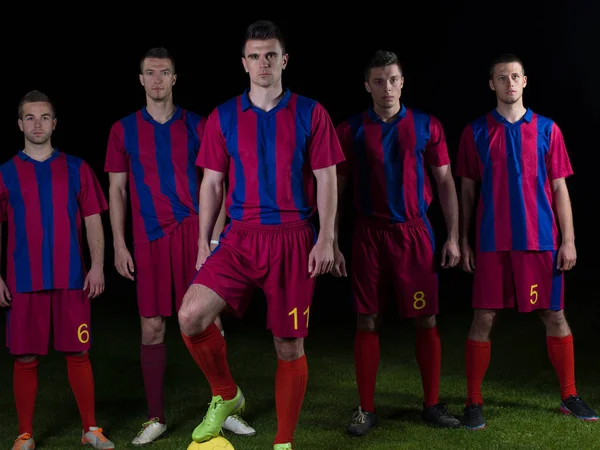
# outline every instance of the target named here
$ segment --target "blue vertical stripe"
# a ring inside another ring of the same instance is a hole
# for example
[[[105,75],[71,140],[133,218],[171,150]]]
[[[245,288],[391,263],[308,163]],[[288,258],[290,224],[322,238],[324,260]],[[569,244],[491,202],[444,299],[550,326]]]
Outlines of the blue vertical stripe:
[[[552,285],[551,289],[550,310],[557,311],[561,309],[561,297],[563,286],[563,274],[557,267],[557,252],[552,250]]]
[[[2,166],[2,177],[7,190],[10,191],[9,200],[14,216],[15,250],[12,256],[15,264],[16,288],[17,292],[28,292],[32,290],[32,278],[29,251],[28,239],[26,229],[26,225],[25,206],[16,166],[13,160],[10,160]]]
[[[194,210],[198,213],[199,204],[198,203],[199,190],[198,179],[198,172],[196,166],[196,161],[200,144],[197,130],[201,117],[198,115],[186,112],[185,119],[187,132],[188,160],[186,170],[189,187],[189,191],[194,205]]]
[[[140,153],[138,137],[137,114],[132,114],[121,120],[124,130],[125,147],[130,151],[130,162],[141,211],[148,212],[142,214],[145,229],[150,241],[164,236],[164,233],[158,221],[157,215],[150,190],[145,184],[144,179],[144,170],[140,160]]]
[[[415,151],[417,182],[417,196],[419,212],[421,215],[425,214],[427,207],[424,194],[425,181],[424,170],[424,156],[425,148],[430,138],[430,115],[413,110],[413,119],[416,142],[414,151]]]
[[[401,150],[399,143],[399,135],[398,122],[394,120],[390,125],[380,121],[382,141],[383,161],[388,205],[391,217],[394,222],[406,222],[406,207],[404,195],[403,166],[403,160]]]
[[[84,273],[79,240],[77,229],[76,217],[80,212],[77,198],[81,189],[81,180],[80,169],[83,161],[79,158],[70,155],[66,155],[67,166],[68,170],[68,200],[67,205],[70,228],[69,232],[70,236],[69,275],[69,288],[79,288],[83,286],[84,278]]]
[[[496,251],[495,232],[494,202],[493,191],[493,175],[490,144],[486,116],[484,116],[472,122],[472,127],[474,134],[474,138],[479,156],[484,168],[484,173],[482,177],[481,192],[481,197],[484,205],[480,228],[480,246],[482,251]]]
[[[369,216],[373,214],[373,208],[371,192],[371,185],[370,178],[371,174],[369,168],[370,166],[367,154],[367,150],[365,142],[365,130],[363,120],[365,119],[361,113],[350,118],[348,121],[352,134],[353,150],[355,154],[358,185],[360,188],[357,193],[359,198],[360,212]]]
[[[506,155],[507,165],[510,208],[510,216],[513,248],[523,249],[527,247],[526,222],[526,218],[525,205],[523,193],[522,176],[523,171],[522,162],[521,127],[521,121],[514,124],[505,124]]]
[[[187,211],[174,195],[177,191],[175,177],[175,171],[172,158],[171,128],[162,126],[159,124],[153,124],[156,155],[157,170],[159,177],[160,189],[162,194],[169,199],[172,211],[176,221],[180,223],[185,217],[189,215]]]
[[[34,164],[40,202],[40,210],[43,234],[42,243],[42,257],[43,289],[53,289],[54,267],[52,250],[54,247],[54,228],[53,193],[52,173],[50,164]]]
[[[292,178],[291,182],[292,194],[295,206],[299,210],[300,219],[303,220],[310,217],[312,210],[307,200],[303,172],[304,164],[307,158],[306,152],[308,147],[307,143],[312,126],[312,116],[316,102],[303,96],[297,96],[295,124],[295,129],[296,141],[291,170]]]
[[[231,192],[232,202],[229,212],[230,218],[236,220],[242,220],[243,214],[243,207],[246,197],[246,184],[244,172],[244,167],[240,157],[238,145],[238,115],[236,99],[233,99],[218,107],[218,111],[220,122],[220,127],[226,139],[226,145],[229,153],[234,162],[234,175],[235,181],[233,191]]]
[[[257,140],[256,144],[258,160],[257,170],[258,182],[259,203],[261,207],[260,216],[261,223],[266,224],[277,224],[281,222],[279,209],[277,203],[277,182],[276,175],[278,171],[276,168],[276,142],[277,116],[274,111],[279,109],[275,108],[267,113],[257,111]]]
[[[546,249],[551,248],[555,248],[556,243],[554,242],[553,231],[554,214],[545,192],[545,187],[548,175],[545,160],[550,147],[550,139],[552,131],[552,120],[537,115],[537,142],[538,164],[537,196],[538,224],[539,248]]]

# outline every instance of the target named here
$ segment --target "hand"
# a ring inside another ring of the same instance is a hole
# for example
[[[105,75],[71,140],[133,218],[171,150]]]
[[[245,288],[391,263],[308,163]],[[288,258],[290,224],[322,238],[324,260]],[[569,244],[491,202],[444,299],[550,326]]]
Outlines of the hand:
[[[316,276],[330,272],[332,270],[334,261],[334,256],[333,241],[323,241],[319,238],[309,255],[308,268],[311,278],[315,278]]]
[[[465,272],[472,273],[475,271],[475,256],[471,246],[467,243],[468,244],[463,244],[461,252],[462,254],[461,267]]]
[[[135,270],[133,260],[130,253],[126,247],[123,247],[115,251],[115,266],[119,274],[128,279],[134,280],[133,274]]]
[[[460,261],[461,253],[458,244],[453,240],[448,239],[444,244],[442,249],[441,264],[441,268],[451,268],[456,266]]]
[[[575,266],[577,257],[575,245],[572,243],[563,243],[560,247],[558,252],[557,259],[557,269],[563,271],[567,271],[571,269]]]
[[[200,245],[199,243],[199,246],[196,264],[195,266],[196,270],[200,270],[201,266],[205,263],[206,259],[211,255],[212,251],[211,246],[204,243],[204,244]]]
[[[11,295],[9,290],[3,279],[0,276],[0,307],[9,307],[12,299],[11,300]]]
[[[83,289],[85,290],[89,288],[88,298],[92,299],[100,295],[104,291],[105,285],[103,270],[101,267],[96,267],[92,266],[84,281]]]
[[[336,277],[346,277],[347,275],[345,259],[337,244],[334,244],[334,257],[333,266],[331,272],[332,275]]]

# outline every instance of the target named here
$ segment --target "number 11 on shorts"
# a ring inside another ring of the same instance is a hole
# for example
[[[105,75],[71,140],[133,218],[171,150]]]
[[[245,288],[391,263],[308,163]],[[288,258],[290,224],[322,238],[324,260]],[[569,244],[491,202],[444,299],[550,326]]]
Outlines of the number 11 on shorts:
[[[293,316],[294,326],[294,330],[298,330],[298,313],[297,308],[293,308],[288,314],[288,316]],[[309,315],[310,305],[303,313],[304,316],[306,316],[306,327],[308,330],[309,319]]]

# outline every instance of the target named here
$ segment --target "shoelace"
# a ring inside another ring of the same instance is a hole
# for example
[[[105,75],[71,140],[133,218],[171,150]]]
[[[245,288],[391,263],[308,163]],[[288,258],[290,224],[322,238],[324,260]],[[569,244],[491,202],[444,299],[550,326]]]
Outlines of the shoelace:
[[[353,424],[364,424],[366,420],[366,416],[364,412],[361,411],[363,410],[358,410],[354,413],[353,418]]]
[[[216,415],[216,411],[219,406],[225,402],[221,399],[218,400],[210,403],[209,404],[209,409],[206,415],[203,420],[203,422],[208,422],[206,423],[212,424],[215,420]]]
[[[108,440],[102,433],[102,428],[99,428],[95,430],[90,430],[88,431],[100,441],[103,442],[108,442]]]
[[[573,396],[571,399],[571,402],[576,403],[581,409],[584,414],[588,415],[592,415],[592,409],[587,405],[585,403],[581,398],[577,396]]]
[[[137,435],[138,437],[142,435],[145,430],[151,425],[158,422],[159,420],[158,418],[154,418],[149,421],[145,422],[142,424],[142,428],[138,433]]]
[[[244,419],[237,415],[232,415],[231,417],[236,420],[242,424],[247,427],[249,427],[249,425]]]

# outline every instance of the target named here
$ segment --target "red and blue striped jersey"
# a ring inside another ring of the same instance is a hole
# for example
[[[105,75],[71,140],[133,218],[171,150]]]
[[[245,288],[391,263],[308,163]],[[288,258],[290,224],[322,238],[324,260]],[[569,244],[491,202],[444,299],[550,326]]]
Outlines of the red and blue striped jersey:
[[[104,170],[108,172],[127,172],[128,176],[131,201],[134,243],[150,242],[169,234],[184,218],[198,214],[199,183],[200,177],[195,164],[203,134],[206,119],[197,114],[178,106],[170,120],[162,124],[154,120],[145,107],[121,119],[113,124],[110,131]]]
[[[55,149],[52,155],[44,161],[38,161],[31,158],[22,151],[0,166],[0,221],[8,223],[7,250],[7,285],[12,292],[29,292],[53,289],[82,289],[86,272],[84,264],[82,241],[82,218],[101,213],[108,209],[106,198],[98,181],[90,166],[81,158],[60,152]]]
[[[555,122],[528,109],[520,120],[511,124],[494,109],[468,124],[461,135],[457,164],[457,175],[480,182],[481,186],[477,212],[476,246],[481,251],[536,250],[556,250],[558,241],[558,230],[553,209],[553,197],[550,181],[572,175],[573,171],[561,131]]]
[[[267,112],[253,106],[249,100],[247,91],[217,107],[208,117],[204,138],[197,161],[198,166],[229,174],[229,186],[226,204],[229,217],[234,220],[266,224],[277,224],[307,219],[316,211],[316,185],[313,171],[335,165],[344,159],[343,154],[331,118],[322,105],[314,100],[298,95],[286,89],[277,106]]]
[[[337,126],[337,131],[346,159],[339,167],[339,173],[352,178],[354,204],[359,214],[393,223],[409,222],[424,217],[433,198],[432,188],[427,165],[439,167],[450,164],[444,130],[438,119],[433,116],[403,105],[395,118],[387,123],[380,119],[372,108],[351,117]]]

